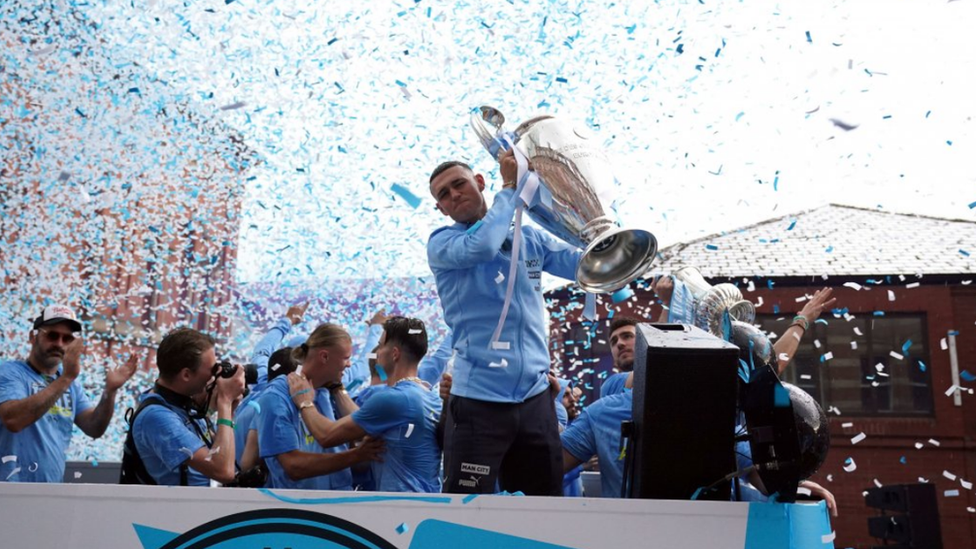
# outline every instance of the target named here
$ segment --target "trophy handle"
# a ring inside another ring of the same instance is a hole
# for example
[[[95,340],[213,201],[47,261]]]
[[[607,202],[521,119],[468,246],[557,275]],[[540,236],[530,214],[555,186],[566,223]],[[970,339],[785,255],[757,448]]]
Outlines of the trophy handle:
[[[501,152],[508,149],[508,145],[501,137],[504,133],[505,116],[497,109],[490,106],[481,106],[473,110],[471,116],[470,123],[479,140],[492,156],[495,160]],[[513,143],[516,141],[513,135]]]

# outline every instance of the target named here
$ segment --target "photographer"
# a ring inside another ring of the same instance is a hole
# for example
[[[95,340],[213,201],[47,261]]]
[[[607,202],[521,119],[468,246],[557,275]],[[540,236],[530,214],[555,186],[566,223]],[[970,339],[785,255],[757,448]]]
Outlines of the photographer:
[[[144,484],[208,486],[211,479],[223,483],[231,483],[235,477],[235,453],[233,409],[245,390],[244,368],[218,364],[214,348],[215,342],[210,336],[188,328],[179,328],[164,336],[157,352],[158,377],[153,389],[141,396],[139,405],[130,421],[130,430],[126,440],[120,482],[124,484]],[[216,427],[207,416],[208,405],[217,409]]]

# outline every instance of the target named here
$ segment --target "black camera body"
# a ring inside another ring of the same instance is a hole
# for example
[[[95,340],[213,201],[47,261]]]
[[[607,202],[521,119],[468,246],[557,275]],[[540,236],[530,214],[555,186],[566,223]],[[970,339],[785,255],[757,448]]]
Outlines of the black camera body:
[[[231,378],[236,374],[238,366],[232,364],[228,361],[224,360],[214,365],[213,370],[213,375],[218,378]],[[245,371],[245,381],[247,385],[252,385],[257,383],[258,377],[257,365],[253,364],[247,364],[242,366]]]

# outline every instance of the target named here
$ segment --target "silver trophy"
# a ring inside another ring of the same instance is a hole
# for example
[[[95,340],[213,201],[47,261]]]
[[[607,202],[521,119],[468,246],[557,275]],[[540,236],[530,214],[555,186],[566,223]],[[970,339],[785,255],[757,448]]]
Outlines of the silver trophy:
[[[647,230],[622,228],[610,216],[608,194],[612,191],[614,179],[609,161],[606,156],[588,136],[588,132],[550,116],[541,116],[527,120],[510,133],[504,131],[505,117],[495,108],[484,106],[475,110],[471,118],[471,124],[483,145],[495,158],[507,147],[505,136],[526,156],[540,179],[539,197],[525,209],[534,221],[562,240],[584,250],[576,272],[576,281],[583,290],[593,293],[612,292],[622,288],[645,273],[653,261],[657,248],[656,238]]]
[[[724,283],[713,286],[706,281],[697,268],[688,266],[680,268],[671,275],[677,280],[682,282],[690,291],[695,302],[694,310],[695,322],[700,328],[705,329],[714,335],[721,337],[724,312],[728,310],[731,320],[752,324],[755,320],[755,306],[749,301],[744,299],[740,290],[732,284]]]

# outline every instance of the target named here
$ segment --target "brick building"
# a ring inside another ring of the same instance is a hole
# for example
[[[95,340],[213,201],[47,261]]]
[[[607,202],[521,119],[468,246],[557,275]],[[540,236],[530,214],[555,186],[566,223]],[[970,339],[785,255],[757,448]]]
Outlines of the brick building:
[[[833,287],[837,309],[812,327],[783,377],[811,393],[830,413],[831,448],[827,460],[814,479],[829,488],[837,498],[840,515],[834,522],[837,547],[870,547],[879,543],[868,535],[866,518],[880,514],[864,504],[863,491],[877,485],[929,482],[936,484],[944,547],[976,547],[976,497],[970,483],[976,479],[976,395],[976,284],[976,222],[948,220],[831,205],[663,249],[652,271],[665,273],[686,265],[697,266],[711,283],[734,282],[757,307],[757,324],[774,334],[782,332],[809,296],[822,287]],[[579,320],[582,299],[565,289],[551,293],[553,348],[560,363],[580,376],[595,393],[610,366],[606,315],[622,314],[655,320],[660,311],[646,280],[635,283],[636,297],[615,304],[607,300],[599,306],[607,312],[594,330]]]

